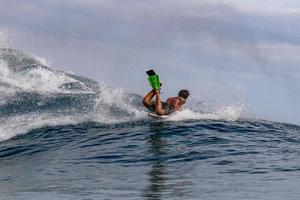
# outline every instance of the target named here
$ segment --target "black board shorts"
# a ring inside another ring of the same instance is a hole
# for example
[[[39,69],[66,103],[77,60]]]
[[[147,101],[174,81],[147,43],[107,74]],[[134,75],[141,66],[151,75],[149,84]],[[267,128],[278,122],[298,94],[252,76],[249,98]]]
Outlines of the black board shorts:
[[[160,102],[162,103],[162,107],[165,111],[165,115],[168,115],[174,112],[175,112],[175,108],[172,106],[171,106],[165,102]],[[155,104],[153,101],[152,103],[149,107],[148,105],[147,107],[150,111],[155,112]]]

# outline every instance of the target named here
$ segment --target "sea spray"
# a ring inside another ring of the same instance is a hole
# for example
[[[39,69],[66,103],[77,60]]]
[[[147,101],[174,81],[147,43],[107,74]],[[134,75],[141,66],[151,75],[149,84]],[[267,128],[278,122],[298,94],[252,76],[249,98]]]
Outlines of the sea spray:
[[[141,121],[151,121],[155,120],[146,115],[148,111],[142,104],[142,96],[135,94],[129,94],[125,91],[121,89],[111,87],[104,83],[100,84],[91,79],[78,75],[56,70],[49,66],[45,59],[41,59],[34,55],[16,49],[6,48],[1,48],[0,53],[0,91],[2,91],[0,101],[0,140],[8,139],[17,135],[26,133],[31,130],[46,126],[73,125],[82,123],[91,122],[110,125],[122,123],[129,123]],[[197,120],[205,119],[233,121],[239,119],[243,110],[241,106],[223,106],[213,111],[205,112],[205,103],[201,106],[194,104],[198,100],[194,100],[194,103],[187,104],[183,111],[172,114],[166,121]]]

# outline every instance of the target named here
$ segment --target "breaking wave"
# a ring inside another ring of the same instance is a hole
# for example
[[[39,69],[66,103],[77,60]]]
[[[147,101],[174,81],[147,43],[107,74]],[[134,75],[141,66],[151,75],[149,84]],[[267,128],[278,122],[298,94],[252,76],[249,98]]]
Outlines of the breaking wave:
[[[142,96],[135,94],[129,94],[120,89],[113,88],[105,84],[101,84],[91,79],[74,74],[56,70],[49,66],[46,61],[32,54],[20,50],[9,48],[0,48],[0,121],[1,125],[0,130],[0,140],[7,139],[19,134],[25,133],[32,129],[47,126],[70,124],[76,124],[89,121],[108,124],[146,120],[153,120],[148,117],[146,111],[142,105]],[[241,116],[242,110],[242,106],[226,106],[212,113],[197,112],[190,107],[180,113],[176,113],[167,120],[172,120],[176,121],[180,120],[201,119],[226,120],[237,120]]]

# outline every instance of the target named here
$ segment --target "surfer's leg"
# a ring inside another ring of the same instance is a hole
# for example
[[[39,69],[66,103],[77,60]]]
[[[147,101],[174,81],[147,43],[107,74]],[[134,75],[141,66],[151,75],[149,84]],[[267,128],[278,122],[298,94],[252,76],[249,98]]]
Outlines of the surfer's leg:
[[[155,94],[154,90],[152,90],[148,93],[147,93],[143,100],[143,102],[144,106],[148,108],[153,106],[153,104],[154,104],[152,100],[155,95]]]
[[[156,93],[156,99],[155,108],[155,112],[159,115],[165,115],[165,110],[163,109],[161,100],[160,95],[158,90]]]

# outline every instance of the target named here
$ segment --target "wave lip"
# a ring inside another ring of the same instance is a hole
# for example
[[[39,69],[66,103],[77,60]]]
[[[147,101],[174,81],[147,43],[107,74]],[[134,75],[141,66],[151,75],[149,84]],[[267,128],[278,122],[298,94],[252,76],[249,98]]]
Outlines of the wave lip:
[[[84,77],[52,69],[46,62],[46,61],[34,55],[28,54],[22,51],[16,49],[6,48],[2,48],[0,51],[0,85],[5,87],[9,87],[16,90],[37,92],[54,93],[95,93],[100,88],[97,82],[91,79]]]

